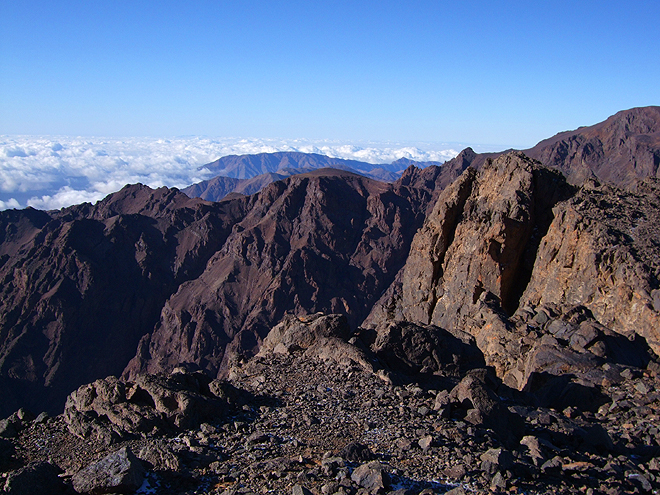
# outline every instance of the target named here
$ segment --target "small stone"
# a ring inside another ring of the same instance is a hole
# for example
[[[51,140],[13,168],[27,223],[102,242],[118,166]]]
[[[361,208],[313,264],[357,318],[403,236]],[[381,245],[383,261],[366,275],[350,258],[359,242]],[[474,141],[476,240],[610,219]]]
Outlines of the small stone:
[[[338,490],[340,485],[339,484],[335,482],[331,482],[331,483],[324,484],[321,488],[321,493],[324,495],[330,495],[336,493]]]
[[[635,385],[635,389],[640,393],[644,395],[649,393],[650,391],[650,389],[645,383],[641,382],[640,382]]]
[[[455,479],[461,479],[466,475],[467,471],[463,464],[457,464],[445,469],[443,472],[448,478]]]
[[[545,473],[550,472],[557,472],[561,470],[563,464],[563,460],[560,456],[556,456],[542,464],[541,471]]]
[[[402,438],[398,438],[394,441],[394,445],[400,450],[405,452],[406,451],[410,450],[412,446],[412,442],[408,439],[404,437],[400,437]]]
[[[59,472],[58,468],[46,462],[42,462],[28,465],[15,471],[10,472],[4,482],[4,487],[3,494],[12,495],[30,495],[34,494],[45,495],[54,495],[64,493],[65,487],[62,481],[58,476]]]
[[[629,368],[625,368],[620,374],[624,379],[631,380],[634,378],[634,375],[631,369]]]
[[[510,469],[513,465],[513,457],[511,453],[505,449],[501,448],[493,448],[495,449],[490,449],[481,455],[480,458],[482,462],[490,462],[496,466],[500,469],[505,470]]]
[[[368,461],[373,459],[373,454],[368,446],[362,444],[357,442],[352,442],[348,444],[341,450],[340,455],[346,460],[352,462],[363,462]]]
[[[462,486],[458,486],[446,492],[445,495],[467,495],[467,493],[463,487]]]
[[[505,490],[506,488],[506,480],[501,473],[501,472],[498,471],[494,476],[491,481],[491,485],[490,486],[491,490],[495,491],[498,490]]]
[[[324,475],[330,477],[334,477],[337,473],[339,469],[345,467],[345,461],[340,457],[328,457],[323,459],[321,465],[321,469]]]
[[[521,439],[520,444],[527,447],[528,454],[532,459],[535,465],[539,465],[545,458],[542,452],[540,443],[538,438],[534,436],[526,436]]]
[[[419,446],[421,447],[423,451],[427,451],[429,448],[433,446],[433,442],[434,442],[433,436],[429,435],[422,437],[418,442]]]
[[[249,444],[258,444],[265,443],[269,441],[269,435],[259,431],[256,431],[249,436],[247,440],[248,445]]]
[[[441,390],[437,395],[434,404],[434,410],[438,411],[447,407],[450,403],[450,393],[446,390]]]
[[[34,419],[34,423],[37,424],[41,424],[47,422],[47,421],[50,417],[48,413],[44,411],[43,411]]]
[[[643,475],[639,473],[633,473],[627,475],[628,479],[642,488],[644,491],[649,492],[651,491],[653,487],[647,478]]]
[[[17,418],[19,419],[23,422],[29,422],[35,419],[35,415],[30,411],[24,408],[20,408],[16,413]]]
[[[534,321],[539,325],[544,325],[549,319],[548,315],[543,311],[538,311],[534,317]]]

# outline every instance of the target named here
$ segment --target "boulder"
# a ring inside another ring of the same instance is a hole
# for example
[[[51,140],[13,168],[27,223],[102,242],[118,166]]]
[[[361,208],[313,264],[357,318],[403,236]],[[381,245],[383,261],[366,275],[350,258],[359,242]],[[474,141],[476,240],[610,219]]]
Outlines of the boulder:
[[[386,489],[390,487],[390,478],[384,466],[378,461],[371,461],[371,462],[358,466],[351,475],[351,479],[360,486],[366,489],[371,493],[384,493]]]
[[[476,425],[491,429],[497,433],[503,443],[511,448],[518,444],[524,430],[524,422],[521,417],[510,411],[501,401],[497,395],[490,387],[487,380],[488,374],[487,369],[470,371],[454,388],[450,393],[449,399],[460,405],[467,413],[465,419]]]
[[[369,461],[373,459],[374,455],[367,445],[365,445],[358,442],[351,442],[342,449],[340,453],[341,457],[348,461],[353,462],[362,462]]]
[[[64,484],[62,480],[58,475],[61,471],[55,466],[47,462],[31,463],[20,469],[9,473],[4,483],[4,489],[3,493],[9,495],[60,495],[66,493]]]
[[[381,363],[391,370],[409,376],[415,376],[421,373],[427,374],[440,373],[450,375],[457,375],[470,369],[485,366],[483,355],[476,345],[474,338],[465,332],[457,331],[449,332],[437,326],[418,324],[407,322],[386,322],[376,328],[376,339],[372,347],[374,353]]]
[[[127,447],[123,448],[88,466],[75,474],[72,479],[74,490],[79,493],[100,494],[121,493],[128,494],[133,493],[142,485],[145,475],[145,470],[141,463]]]
[[[115,377],[110,377],[82,386],[68,397],[65,408],[64,416],[70,431],[83,438],[94,436],[108,444],[125,435],[150,432],[162,429],[185,429],[194,427],[209,419],[216,419],[225,415],[232,406],[230,405],[237,395],[229,384],[213,381],[201,372],[191,373],[177,370],[171,374],[147,375],[138,375],[134,382],[125,382]]]

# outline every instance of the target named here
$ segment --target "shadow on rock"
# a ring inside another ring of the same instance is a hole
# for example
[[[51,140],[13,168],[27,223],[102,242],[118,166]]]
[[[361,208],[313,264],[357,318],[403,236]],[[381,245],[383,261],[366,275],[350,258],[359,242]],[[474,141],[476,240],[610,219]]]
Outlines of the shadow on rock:
[[[558,410],[563,410],[570,406],[582,411],[596,412],[601,405],[610,402],[610,398],[601,392],[597,387],[585,384],[581,384],[574,381],[575,377],[572,373],[559,376],[544,372],[533,372],[528,379],[524,392],[528,393],[527,400],[538,407],[552,408]]]

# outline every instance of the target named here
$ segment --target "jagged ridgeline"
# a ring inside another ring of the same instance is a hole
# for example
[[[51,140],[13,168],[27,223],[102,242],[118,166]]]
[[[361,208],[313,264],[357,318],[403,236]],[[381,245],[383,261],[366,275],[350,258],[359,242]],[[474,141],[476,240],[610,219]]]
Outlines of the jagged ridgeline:
[[[248,187],[217,202],[190,197],[174,189],[130,185],[94,205],[84,204],[56,211],[10,210],[0,213],[0,418],[22,408],[57,414],[71,435],[100,442],[101,450],[141,435],[165,436],[261,408],[264,429],[271,409],[293,407],[304,419],[290,428],[330,425],[317,441],[309,431],[308,445],[341,451],[353,439],[372,443],[368,454],[351,461],[347,452],[320,476],[338,476],[346,462],[367,461],[385,442],[359,433],[375,429],[373,421],[389,421],[377,405],[401,412],[399,431],[406,421],[422,432],[417,452],[401,438],[396,451],[446,455],[432,430],[444,421],[457,421],[451,442],[474,436],[490,454],[480,457],[490,488],[505,488],[516,469],[557,474],[565,463],[548,452],[590,452],[597,457],[571,460],[596,464],[609,455],[658,456],[660,436],[649,427],[622,443],[616,421],[608,419],[626,388],[647,409],[640,424],[651,425],[657,420],[660,335],[660,107],[624,111],[595,126],[558,134],[529,150],[479,155],[468,149],[444,165],[409,166],[395,182],[383,182],[344,169],[288,170],[284,179],[271,172]],[[341,400],[373,415],[353,413],[361,428],[341,426],[342,407],[320,421],[306,401],[287,403],[290,390],[313,401],[335,389]],[[320,158],[281,155],[224,160],[236,167],[275,162],[306,166]],[[0,425],[23,448],[31,418],[24,410]],[[236,190],[238,178],[221,177],[188,190],[190,195]],[[464,469],[428,468],[423,477],[469,478],[474,462],[465,459]],[[363,468],[382,482],[370,491],[384,493],[391,480],[382,464]],[[643,479],[621,475],[626,483],[645,488],[653,469],[645,464]],[[156,466],[157,448],[151,444],[139,458]],[[62,458],[59,467],[81,473],[82,466]],[[565,469],[569,477],[589,469],[583,464]],[[175,455],[168,469],[178,471],[183,460]],[[407,415],[404,398],[415,403],[415,414]],[[367,487],[355,478],[347,490]],[[141,463],[129,452],[122,453],[129,463]],[[283,471],[304,469],[287,463]],[[509,452],[523,452],[514,462]],[[317,393],[302,386],[312,382]]]

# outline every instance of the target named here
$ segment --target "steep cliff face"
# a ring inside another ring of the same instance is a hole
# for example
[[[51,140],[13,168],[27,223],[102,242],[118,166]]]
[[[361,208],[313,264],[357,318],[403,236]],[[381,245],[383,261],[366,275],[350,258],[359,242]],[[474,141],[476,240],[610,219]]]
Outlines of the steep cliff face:
[[[443,191],[423,226],[414,238],[409,256],[401,275],[399,290],[389,294],[383,299],[367,322],[390,317],[426,324],[434,324],[449,329],[461,329],[474,312],[481,295],[487,292],[495,296],[503,310],[511,314],[516,310],[519,298],[529,278],[537,247],[551,220],[549,213],[552,206],[572,192],[560,174],[544,168],[518,151],[497,158],[477,172],[470,167],[449,187]]]
[[[539,377],[571,373],[588,381],[593,370],[604,362],[644,367],[654,353],[659,354],[660,294],[658,283],[660,271],[660,206],[658,181],[651,178],[637,185],[635,193],[590,182],[578,190],[567,184],[562,175],[544,167],[519,152],[512,152],[484,165],[479,171],[469,168],[443,192],[413,241],[405,266],[362,325],[380,332],[390,322],[409,322],[435,325],[453,332],[464,331],[473,336],[486,361],[508,385],[520,389],[539,387]]]
[[[531,278],[520,304],[524,306],[548,306],[563,314],[577,306],[586,307],[601,324],[618,332],[629,335],[636,333],[644,337],[655,352],[660,354],[660,294],[658,282],[660,278],[660,182],[656,179],[648,179],[632,193],[605,186],[584,187],[575,197],[558,205],[554,211],[554,219],[540,246]]]
[[[109,374],[119,374],[134,352],[140,337],[155,325],[164,302],[182,282],[197,275],[213,252],[218,249],[231,230],[231,225],[244,214],[241,202],[212,205],[165,188],[154,190],[139,185],[127,187],[94,206],[85,204],[55,212],[39,212],[32,210],[1,212],[0,226],[3,232],[0,250],[0,378],[4,395],[2,413],[23,406],[57,411],[74,383],[81,384]]]
[[[183,285],[166,303],[155,331],[141,341],[137,355],[126,369],[126,376],[132,376],[141,371],[161,371],[183,364],[216,374],[222,370],[230,356],[254,353],[267,333],[286,313],[303,314],[318,311],[345,314],[353,327],[366,316],[372,304],[389,284],[406,259],[412,237],[424,218],[423,211],[430,196],[428,191],[397,184],[393,186],[346,172],[324,171],[294,176],[286,181],[271,184],[259,194],[250,198],[249,212],[243,220],[237,223],[223,247],[212,257],[200,277]]]

